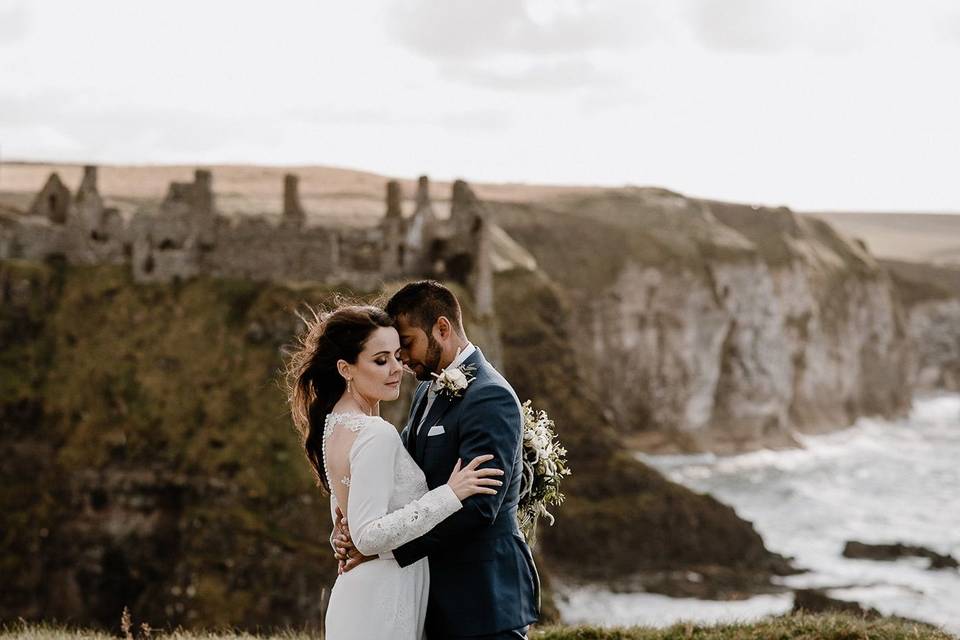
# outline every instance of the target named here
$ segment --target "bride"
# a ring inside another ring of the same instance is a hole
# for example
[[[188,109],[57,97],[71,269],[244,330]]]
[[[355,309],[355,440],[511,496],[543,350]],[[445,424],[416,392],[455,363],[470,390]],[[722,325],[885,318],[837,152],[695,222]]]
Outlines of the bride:
[[[429,571],[426,557],[401,569],[390,550],[421,536],[461,508],[463,499],[476,494],[495,494],[502,482],[493,477],[504,474],[500,469],[477,469],[478,465],[493,459],[492,455],[477,456],[463,468],[458,460],[447,483],[429,491],[424,474],[406,450],[395,427],[379,417],[379,402],[398,399],[402,372],[399,337],[388,314],[373,306],[344,306],[329,314],[308,318],[306,332],[288,362],[288,396],[292,417],[319,485],[330,494],[330,512],[335,522],[338,507],[346,516],[355,548],[365,556],[380,556],[338,576],[330,597],[325,623],[327,640],[386,638],[420,640],[423,636],[429,585]]]

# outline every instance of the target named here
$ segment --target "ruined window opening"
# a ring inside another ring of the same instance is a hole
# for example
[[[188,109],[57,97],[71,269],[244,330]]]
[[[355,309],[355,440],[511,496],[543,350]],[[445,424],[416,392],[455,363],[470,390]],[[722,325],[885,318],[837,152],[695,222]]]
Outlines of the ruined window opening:
[[[462,253],[454,256],[447,260],[447,270],[449,277],[466,286],[473,262],[472,257],[468,254]]]

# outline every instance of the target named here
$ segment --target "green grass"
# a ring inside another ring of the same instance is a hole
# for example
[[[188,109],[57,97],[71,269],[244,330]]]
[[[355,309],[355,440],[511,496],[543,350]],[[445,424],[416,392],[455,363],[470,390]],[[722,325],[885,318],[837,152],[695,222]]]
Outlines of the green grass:
[[[843,614],[826,614],[822,615],[796,614],[753,623],[706,625],[679,623],[666,628],[630,627],[605,628],[586,626],[553,626],[533,629],[529,635],[531,640],[806,640],[950,640],[956,637],[930,626],[889,618],[870,620]],[[108,633],[46,625],[27,625],[19,623],[0,629],[0,640],[108,640],[116,637]],[[226,631],[214,632],[190,632],[176,630],[169,632],[153,632],[152,637],[173,640],[217,640],[257,638],[280,640],[316,640],[323,637],[319,632],[287,630],[261,635]],[[135,633],[137,640],[145,640],[143,633]]]

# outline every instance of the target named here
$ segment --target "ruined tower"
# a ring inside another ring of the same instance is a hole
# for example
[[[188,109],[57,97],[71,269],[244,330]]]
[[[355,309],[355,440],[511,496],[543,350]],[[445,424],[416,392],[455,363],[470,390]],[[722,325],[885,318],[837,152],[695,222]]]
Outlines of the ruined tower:
[[[193,187],[191,212],[194,218],[194,226],[198,247],[202,249],[208,249],[216,243],[216,222],[214,210],[212,183],[212,175],[210,171],[198,169],[195,173]]]
[[[46,217],[51,223],[63,225],[66,221],[71,202],[71,196],[68,189],[61,180],[57,173],[52,173],[43,187],[34,200],[29,210],[30,215]]]
[[[399,182],[392,180],[387,183],[386,198],[386,213],[382,224],[383,238],[381,268],[384,275],[391,278],[402,273],[405,258],[404,233],[404,221],[402,215],[401,200],[402,194]]]
[[[437,219],[433,209],[429,191],[429,180],[427,176],[421,176],[418,181],[414,212],[407,224],[404,239],[404,268],[406,272],[425,276],[432,274],[435,260],[433,246],[437,238]]]
[[[488,316],[493,314],[493,280],[491,223],[482,204],[465,181],[457,179],[453,186],[450,221],[451,238],[447,248],[446,269],[448,276],[469,287],[473,295],[477,313],[481,316]]]
[[[102,232],[104,208],[103,200],[98,191],[97,180],[97,166],[87,165],[84,169],[83,177],[74,199],[74,209],[76,213],[76,220],[83,232],[97,236]]]
[[[297,175],[291,174],[285,174],[284,179],[283,214],[282,223],[297,227],[302,227],[305,221],[305,212],[302,207],[299,196],[299,179]]]

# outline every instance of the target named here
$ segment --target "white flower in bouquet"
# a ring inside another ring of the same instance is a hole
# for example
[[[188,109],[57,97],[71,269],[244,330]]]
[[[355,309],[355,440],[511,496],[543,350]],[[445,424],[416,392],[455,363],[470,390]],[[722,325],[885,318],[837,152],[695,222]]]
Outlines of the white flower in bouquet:
[[[535,412],[529,400],[522,405],[524,422],[523,435],[523,472],[517,516],[519,526],[529,543],[533,544],[535,538],[537,521],[542,515],[552,525],[555,520],[546,507],[560,505],[565,497],[560,490],[560,483],[563,477],[571,473],[566,461],[566,449],[560,445],[554,430],[554,423],[543,410]]]

